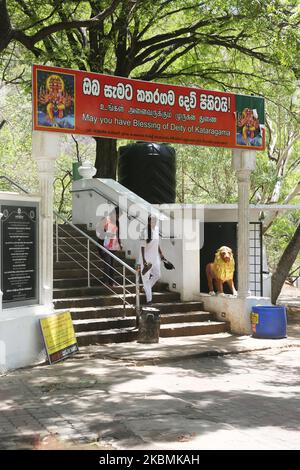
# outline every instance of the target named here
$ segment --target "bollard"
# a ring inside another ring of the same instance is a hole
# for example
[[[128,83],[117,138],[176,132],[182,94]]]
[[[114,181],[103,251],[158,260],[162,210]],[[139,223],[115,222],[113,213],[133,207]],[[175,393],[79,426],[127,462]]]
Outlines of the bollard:
[[[160,313],[159,309],[151,307],[143,307],[140,315],[139,322],[139,326],[138,337],[137,342],[142,343],[159,343],[160,321]]]

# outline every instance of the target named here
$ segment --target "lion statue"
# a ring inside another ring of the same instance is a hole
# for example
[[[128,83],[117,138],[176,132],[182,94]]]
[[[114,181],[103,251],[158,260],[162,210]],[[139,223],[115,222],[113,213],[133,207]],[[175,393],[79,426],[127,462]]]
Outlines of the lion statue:
[[[208,284],[209,292],[210,295],[215,295],[214,286],[214,282],[215,282],[218,294],[224,294],[223,285],[226,281],[233,295],[238,295],[234,285],[233,278],[235,268],[235,264],[232,249],[226,246],[222,246],[216,251],[214,261],[213,263],[208,263],[206,267],[206,272]]]

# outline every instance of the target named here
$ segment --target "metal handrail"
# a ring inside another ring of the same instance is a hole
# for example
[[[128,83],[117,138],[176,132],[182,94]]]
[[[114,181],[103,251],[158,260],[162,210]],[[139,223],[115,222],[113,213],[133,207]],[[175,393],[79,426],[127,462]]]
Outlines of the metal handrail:
[[[90,269],[90,263],[89,252],[90,254],[89,243],[91,242],[98,248],[99,248],[106,253],[118,263],[123,266],[123,306],[125,310],[125,303],[130,304],[126,301],[125,284],[125,279],[124,277],[125,269],[129,270],[133,274],[135,274],[136,296],[136,312],[137,324],[140,312],[140,302],[139,279],[139,266],[137,265],[136,269],[131,268],[129,265],[121,260],[116,256],[97,242],[95,240],[69,221],[56,211],[53,211],[56,217],[56,261],[60,260],[59,259],[59,246],[58,239],[59,241],[58,230],[58,224],[57,219],[59,218],[64,221],[64,223],[70,226],[83,236],[87,241],[88,245],[87,250],[88,255],[87,262],[88,283],[88,287],[90,287],[90,278],[91,274]],[[109,290],[115,293],[110,287],[106,285],[100,280],[101,283]],[[113,268],[116,272],[119,272]],[[95,276],[92,274],[94,278]]]
[[[64,221],[65,224],[69,225],[84,237],[87,241],[88,255],[87,259],[88,263],[87,269],[88,273],[88,284],[90,287],[90,251],[89,247],[90,241],[97,247],[107,254],[123,266],[123,304],[125,308],[125,303],[130,304],[126,301],[125,286],[125,279],[129,280],[125,276],[125,269],[128,269],[131,273],[135,274],[136,298],[136,311],[137,325],[138,321],[140,312],[140,301],[139,278],[139,267],[137,264],[136,269],[131,268],[128,264],[124,262],[108,250],[98,243],[92,238],[73,224],[66,219],[60,214],[54,210],[53,212],[56,218],[56,256],[57,262],[59,257],[58,228],[57,217]],[[25,193],[30,195],[30,192],[14,181],[10,178],[4,175],[0,175],[0,179],[4,179]],[[115,294],[115,293],[109,286],[105,285],[106,288],[111,291]],[[92,272],[92,276],[94,276]]]
[[[124,309],[126,308],[126,304],[130,306],[131,305],[126,299],[126,294],[132,294],[126,287],[125,279],[132,285],[136,285],[126,277],[125,274],[125,268],[123,265],[123,285],[116,281],[119,287],[123,287],[123,292],[120,294],[116,293],[111,287],[107,285],[100,279],[90,271],[90,267],[93,267],[103,273],[104,271],[100,269],[97,265],[91,262],[90,261],[89,256],[87,260],[85,256],[82,252],[77,250],[70,244],[64,240],[65,244],[73,249],[77,254],[83,258],[83,260],[79,260],[74,258],[71,254],[67,252],[61,247],[60,248],[61,252],[67,256],[73,261],[77,264],[88,273],[88,287],[91,287],[90,282],[90,278],[92,277],[94,278],[103,285],[111,292],[116,295],[122,300]],[[80,264],[85,261],[88,261],[88,265],[87,267],[82,264]],[[84,248],[88,248],[83,243],[79,242]],[[115,272],[119,273],[120,272],[113,268]],[[79,240],[72,236],[71,238],[73,238],[78,241]],[[89,254],[89,250],[86,252]],[[111,278],[106,274],[107,277]],[[124,313],[125,316],[125,310]]]
[[[6,176],[2,175],[1,174],[0,179],[4,179],[8,181],[8,182],[16,187],[22,191],[27,194],[30,194],[29,191],[24,188],[17,183],[16,183],[10,178]]]
[[[87,258],[85,258],[83,254],[75,249],[72,245],[69,244],[66,240],[62,240],[63,242],[64,243],[71,248],[77,253],[81,256],[83,256],[85,260],[88,260],[89,264],[93,267],[100,270],[102,272],[103,272],[100,268]],[[70,239],[70,237],[77,241],[83,248],[86,248],[86,245],[78,240],[79,239],[75,237],[69,233],[65,231],[64,230],[61,226],[60,229],[64,231],[68,236]],[[69,253],[65,252],[64,253],[72,259],[73,259],[71,255]],[[117,273],[119,273],[120,272],[116,269],[112,267],[113,270]],[[106,265],[110,265],[104,260],[103,260]],[[134,271],[131,267],[133,273],[135,273],[135,269]],[[123,269],[127,268],[125,267],[127,266],[123,266]],[[88,255],[90,252],[90,250],[88,250]],[[89,238],[88,241],[88,246],[89,244]],[[77,262],[78,261],[74,259],[74,261],[76,261]],[[130,281],[128,278],[127,280],[130,282]],[[118,257],[119,261],[121,261]]]
[[[103,251],[108,254],[114,259],[121,264],[127,269],[133,273],[137,272],[127,264],[121,260],[116,256],[97,242],[95,240],[80,229],[66,219],[56,211],[54,209],[54,214],[59,218],[69,225],[77,231],[83,236]]]
[[[95,268],[101,270],[99,271],[103,272],[100,268],[91,261],[89,257],[85,258],[83,254],[71,245],[66,241],[62,240],[63,242],[86,260],[88,261],[88,268],[86,269],[89,269],[89,265],[90,265]],[[66,234],[70,237],[77,241],[83,248],[86,248],[85,244],[80,242],[77,238],[65,231]],[[64,254],[70,257],[71,259],[79,264],[78,261],[73,258],[68,252],[64,252]],[[119,271],[116,269],[112,267],[112,268],[115,272],[119,274]],[[129,265],[129,268],[132,269],[133,274],[137,271],[133,270]],[[108,264],[105,260],[102,260],[107,266]],[[135,284],[130,281],[130,280],[126,278],[132,285]],[[62,251],[64,249],[60,247],[59,247]],[[90,252],[90,250],[89,249],[88,252],[88,256]],[[127,265],[122,267],[125,269]],[[60,228],[61,230],[65,230],[61,227]],[[110,278],[111,279],[113,279],[108,276],[108,275],[106,276]],[[88,241],[88,246],[89,244],[89,238]],[[117,259],[121,260],[117,257]]]

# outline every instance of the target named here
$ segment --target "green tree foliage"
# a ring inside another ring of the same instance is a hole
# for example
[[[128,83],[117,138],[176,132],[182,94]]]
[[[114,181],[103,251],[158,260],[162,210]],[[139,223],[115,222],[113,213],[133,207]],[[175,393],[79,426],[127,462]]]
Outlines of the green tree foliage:
[[[38,189],[37,175],[34,162],[30,159],[31,153],[31,141],[30,137],[32,126],[30,117],[31,113],[31,104],[27,94],[21,87],[15,86],[13,87],[3,87],[0,91],[0,120],[6,121],[1,130],[0,149],[1,174],[8,176],[29,191],[34,191]],[[7,189],[7,185],[2,181],[0,184],[1,189]]]
[[[194,83],[197,77],[202,86],[213,82],[223,88],[228,86],[238,88],[240,77],[252,75],[252,67],[256,69],[257,78],[268,74],[263,69],[264,64],[289,70],[299,78],[298,48],[299,10],[297,1],[287,0],[238,0],[212,0],[208,1],[182,0],[104,0],[74,1],[50,0],[46,1],[0,0],[0,51],[4,51],[5,59],[9,61],[11,55],[19,55],[14,48],[16,43],[42,61],[60,66],[73,67],[146,80],[176,79]],[[117,158],[115,142],[97,138],[96,153],[96,166],[100,176],[115,177]]]
[[[176,145],[177,163],[177,200],[181,203],[193,203],[197,202],[206,203],[233,203],[237,201],[237,187],[236,178],[231,166],[231,154],[230,150],[219,148],[198,147],[190,146]]]

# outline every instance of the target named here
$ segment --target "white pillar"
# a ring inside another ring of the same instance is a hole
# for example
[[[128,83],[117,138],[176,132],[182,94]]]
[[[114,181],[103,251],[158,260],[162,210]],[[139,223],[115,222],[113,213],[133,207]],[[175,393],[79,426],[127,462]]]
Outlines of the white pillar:
[[[2,311],[2,300],[3,294],[0,288],[0,314]],[[1,225],[1,221],[3,214],[4,213],[0,212],[0,223]],[[0,229],[1,231],[1,227]]]
[[[250,179],[251,171],[255,169],[256,157],[256,151],[248,150],[233,150],[232,155],[232,165],[236,172],[238,183],[238,297],[245,298],[250,295],[249,286],[249,203],[249,199]]]
[[[41,226],[40,238],[40,255],[41,259],[40,268],[40,303],[47,306],[52,307],[53,295],[53,191],[54,169],[55,160],[59,157],[60,151],[60,135],[57,133],[49,132],[33,131],[32,138],[32,153],[33,159],[37,162],[39,177],[41,204],[40,213],[41,219],[40,228]]]

